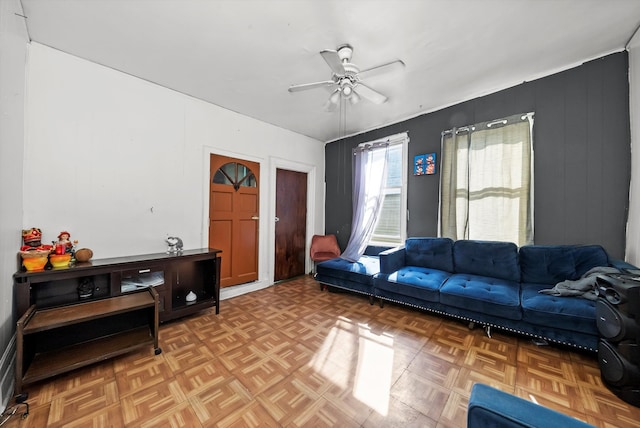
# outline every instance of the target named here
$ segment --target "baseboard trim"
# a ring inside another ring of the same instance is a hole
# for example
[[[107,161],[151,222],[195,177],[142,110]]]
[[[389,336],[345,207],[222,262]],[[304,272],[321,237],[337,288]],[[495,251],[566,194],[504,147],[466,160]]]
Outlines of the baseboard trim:
[[[15,367],[16,345],[16,336],[13,335],[0,360],[0,405],[2,409],[6,408],[13,396],[15,384]]]
[[[250,283],[242,284],[229,287],[222,288],[220,292],[220,301],[227,299],[238,296],[265,288],[266,288],[274,284],[264,281],[256,281]]]

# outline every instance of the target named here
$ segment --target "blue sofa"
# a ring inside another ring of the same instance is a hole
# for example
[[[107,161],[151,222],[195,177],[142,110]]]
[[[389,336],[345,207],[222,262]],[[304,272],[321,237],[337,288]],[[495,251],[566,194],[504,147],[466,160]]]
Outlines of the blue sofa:
[[[403,246],[380,252],[377,258],[370,253],[354,264],[340,258],[318,264],[316,279],[323,283],[359,292],[381,300],[394,302],[454,317],[482,325],[489,331],[493,327],[549,341],[596,352],[599,334],[595,322],[595,302],[584,298],[555,296],[538,292],[544,289],[550,289],[563,280],[577,280],[594,267],[634,267],[625,263],[610,260],[605,250],[599,245],[574,246],[564,245],[549,246],[533,245],[518,248],[514,243],[466,240],[453,241],[447,238],[408,238]]]
[[[486,385],[477,383],[473,386],[468,406],[467,417],[467,428],[519,428],[552,427],[575,428],[588,428],[593,426],[553,410]]]
[[[351,262],[341,258],[337,258],[322,262],[317,264],[314,278],[322,284],[366,295],[373,301],[373,277],[380,272],[379,257],[379,253],[389,249],[391,247],[373,246],[368,246],[365,251],[364,255],[356,262]]]

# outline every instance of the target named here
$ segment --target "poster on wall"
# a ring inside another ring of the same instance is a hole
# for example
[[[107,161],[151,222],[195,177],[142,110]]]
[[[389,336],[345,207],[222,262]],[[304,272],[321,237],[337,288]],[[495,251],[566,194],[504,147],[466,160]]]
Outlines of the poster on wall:
[[[430,154],[417,155],[414,159],[414,175],[432,175],[436,173],[436,153],[428,153]]]

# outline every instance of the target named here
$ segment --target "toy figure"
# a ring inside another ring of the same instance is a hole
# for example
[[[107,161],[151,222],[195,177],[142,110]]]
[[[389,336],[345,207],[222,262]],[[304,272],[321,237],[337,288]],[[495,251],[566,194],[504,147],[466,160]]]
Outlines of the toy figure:
[[[26,250],[37,247],[41,245],[41,238],[42,234],[40,228],[33,228],[29,229],[22,229],[22,235],[23,245],[20,250]]]
[[[41,242],[42,233],[40,229],[35,227],[30,229],[23,229],[22,232],[23,245],[20,247],[20,251],[48,251],[52,249],[52,245],[43,245]]]
[[[43,245],[41,242],[42,233],[39,228],[23,229],[22,232],[22,236],[23,244],[20,248],[20,254],[22,261],[22,266],[28,271],[38,271],[44,269],[48,261],[48,257],[53,247],[50,245]]]
[[[69,239],[70,237],[70,233],[66,231],[62,231],[58,236],[58,241],[56,244],[56,254],[60,254],[71,253],[73,245]]]
[[[174,253],[177,254],[182,253],[183,249],[183,244],[182,240],[178,237],[166,237],[166,242],[168,245],[167,253],[170,254]]]

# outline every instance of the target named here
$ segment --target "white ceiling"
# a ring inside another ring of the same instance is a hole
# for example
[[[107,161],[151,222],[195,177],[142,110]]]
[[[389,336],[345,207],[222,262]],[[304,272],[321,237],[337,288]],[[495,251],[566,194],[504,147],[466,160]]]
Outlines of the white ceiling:
[[[607,54],[623,50],[640,24],[640,0],[21,0],[30,38],[40,43],[220,106],[324,142],[399,121],[565,69]],[[331,71],[318,51],[335,48],[347,42],[354,47],[352,62],[364,69],[400,58],[407,66],[399,71],[372,77],[363,82],[390,98],[379,106],[365,100],[343,111],[327,112],[322,108],[331,92],[323,88],[289,94],[290,85],[331,79]]]

